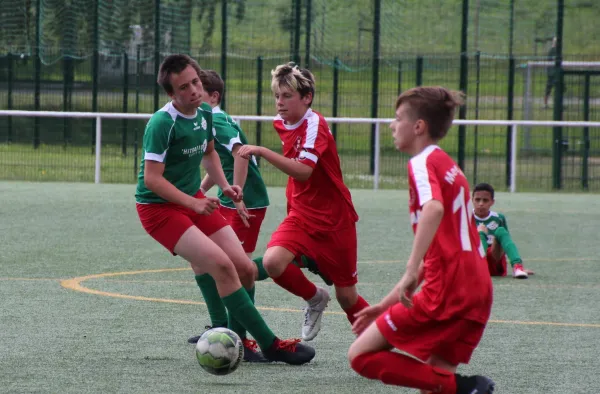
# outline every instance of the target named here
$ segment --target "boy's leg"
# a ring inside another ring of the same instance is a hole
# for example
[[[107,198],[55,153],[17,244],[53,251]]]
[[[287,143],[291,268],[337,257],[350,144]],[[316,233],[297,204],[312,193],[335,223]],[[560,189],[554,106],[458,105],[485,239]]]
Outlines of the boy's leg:
[[[389,384],[420,389],[424,392],[449,393],[492,393],[494,384],[490,379],[480,376],[466,377],[454,374],[457,364],[468,361],[483,332],[484,325],[465,321],[448,321],[438,322],[430,320],[423,312],[413,308],[409,309],[400,304],[396,304],[382,315],[362,333],[349,350],[349,358],[353,369],[363,376]],[[405,354],[394,353],[388,350],[392,345],[402,350]],[[427,364],[420,359],[428,359]],[[439,351],[441,355],[437,355],[434,351]]]
[[[425,363],[409,356],[391,351],[391,346],[379,329],[376,323],[373,323],[359,336],[349,349],[348,356],[351,366],[358,374],[367,378],[379,380],[386,384],[415,388],[445,394],[454,394],[456,390],[456,382],[453,373]]]
[[[212,234],[209,238],[219,246],[227,255],[234,265],[252,303],[254,304],[255,289],[254,280],[257,275],[257,266],[247,256],[235,233],[231,227],[228,226]],[[234,318],[230,312],[227,327],[238,334],[242,340],[244,347],[244,357],[245,361],[254,362],[262,362],[267,361],[260,352],[256,346],[256,342],[247,338],[247,331],[241,323]]]
[[[488,266],[489,273],[491,277],[498,276],[503,277],[507,275],[507,266],[506,255],[502,252],[500,253],[494,251],[493,245],[497,244],[495,241],[494,244],[487,249],[486,259]]]
[[[282,361],[292,364],[301,364],[310,361],[314,356],[314,349],[293,341],[281,341],[273,333],[266,324],[252,303],[247,293],[242,287],[235,268],[223,250],[205,235],[197,227],[192,226],[183,234],[175,246],[174,251],[188,261],[196,274],[209,273],[215,280],[218,292],[230,313],[251,333],[258,343],[266,357],[273,361]]]
[[[310,243],[305,234],[298,232],[297,238],[290,237],[287,241],[279,234],[275,233],[269,247],[266,252],[263,261],[266,269],[270,276],[277,284],[291,293],[302,298],[307,302],[302,329],[302,339],[306,341],[314,339],[320,330],[323,313],[330,299],[329,293],[325,289],[315,286],[315,284],[308,280],[299,267],[291,263],[296,255],[301,253],[299,249],[292,251],[288,250],[297,247],[294,241],[300,241],[303,236],[306,244]],[[271,246],[274,239],[285,246]]]
[[[527,272],[524,270],[522,260],[516,246],[509,233],[505,228],[501,227],[496,229],[494,234],[495,238],[494,244],[492,245],[494,258],[504,253],[508,258],[513,270],[513,277],[521,279],[526,279],[528,276]]]
[[[358,281],[357,262],[357,242],[356,229],[355,224],[341,230],[320,235],[319,239],[323,238],[314,253],[320,256],[320,262],[321,270],[324,274],[331,279],[334,284],[336,292],[336,299],[346,314],[347,318],[352,325],[355,320],[355,314],[369,305],[358,293],[356,286]]]
[[[359,295],[357,290],[356,285],[346,286],[341,286],[335,285],[336,297],[338,302],[346,314],[347,318],[351,325],[353,324],[356,319],[355,314],[361,310],[369,306],[368,302],[361,296]]]

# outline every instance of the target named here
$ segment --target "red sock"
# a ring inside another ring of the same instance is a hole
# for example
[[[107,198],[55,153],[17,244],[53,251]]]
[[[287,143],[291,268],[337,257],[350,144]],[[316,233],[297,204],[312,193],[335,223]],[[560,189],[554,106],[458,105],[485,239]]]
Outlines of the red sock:
[[[310,281],[306,277],[299,267],[293,264],[288,264],[288,265],[284,272],[278,278],[273,278],[274,282],[291,293],[302,298],[307,301],[316,295],[317,287]]]
[[[448,371],[423,363],[412,358],[401,354],[389,351],[374,352],[362,354],[352,360],[351,367],[358,373],[366,378],[379,380],[386,384],[419,389],[431,391],[435,393],[446,394],[454,394],[456,391],[456,383],[454,374]]]
[[[357,301],[353,306],[348,309],[344,309],[345,312],[350,323],[351,324],[353,324],[356,319],[355,314],[361,310],[369,306],[368,302],[365,300],[359,295]]]

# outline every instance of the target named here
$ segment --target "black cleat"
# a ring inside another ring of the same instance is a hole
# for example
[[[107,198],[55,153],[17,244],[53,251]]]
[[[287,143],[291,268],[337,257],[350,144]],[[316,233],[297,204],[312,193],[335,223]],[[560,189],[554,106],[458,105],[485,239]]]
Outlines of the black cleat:
[[[277,339],[268,350],[263,350],[264,357],[271,361],[279,361],[293,365],[301,365],[309,362],[315,357],[315,350],[311,347],[301,343],[300,339],[281,340]]]
[[[216,327],[225,327],[226,329],[226,326],[218,326],[212,327],[214,326],[207,325],[206,327],[205,325],[205,330],[202,334],[195,336],[191,337],[187,340],[188,342],[188,343],[196,345],[201,336],[202,335],[208,330],[209,330]]]
[[[495,384],[491,379],[484,376],[464,376],[456,374],[457,394],[491,394],[494,392]]]
[[[243,338],[242,341],[244,348],[244,354],[243,361],[251,363],[265,363],[270,361],[264,357],[264,356],[260,350],[255,340],[247,339],[249,338]]]

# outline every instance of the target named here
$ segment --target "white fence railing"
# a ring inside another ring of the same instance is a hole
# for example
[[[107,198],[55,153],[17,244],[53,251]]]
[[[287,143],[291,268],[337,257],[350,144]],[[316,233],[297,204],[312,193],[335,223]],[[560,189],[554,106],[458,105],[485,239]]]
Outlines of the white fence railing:
[[[111,113],[91,112],[32,111],[12,110],[0,110],[0,116],[29,117],[87,118],[96,119],[95,170],[95,183],[101,183],[101,163],[102,119],[149,119],[153,114]],[[510,191],[515,193],[517,182],[517,155],[518,151],[517,140],[518,127],[526,126],[537,126],[552,127],[556,126],[567,127],[600,127],[600,122],[568,121],[534,121],[512,120],[454,120],[453,125],[511,126],[512,141],[511,152],[511,174]],[[394,120],[389,118],[326,118],[329,123],[375,124],[375,137],[373,177],[373,189],[379,189],[380,161],[380,148],[381,124],[389,124]],[[272,121],[273,116],[249,116],[232,116],[237,122],[246,121]]]

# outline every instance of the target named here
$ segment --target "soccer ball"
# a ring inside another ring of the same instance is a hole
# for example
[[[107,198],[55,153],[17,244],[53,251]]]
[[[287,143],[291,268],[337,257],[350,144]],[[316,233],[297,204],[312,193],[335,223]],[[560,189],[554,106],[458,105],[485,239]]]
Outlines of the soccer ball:
[[[198,361],[201,367],[208,372],[215,375],[226,375],[235,371],[243,358],[244,350],[240,337],[234,332],[226,328],[219,327],[208,330],[202,334],[196,345],[195,353]]]

